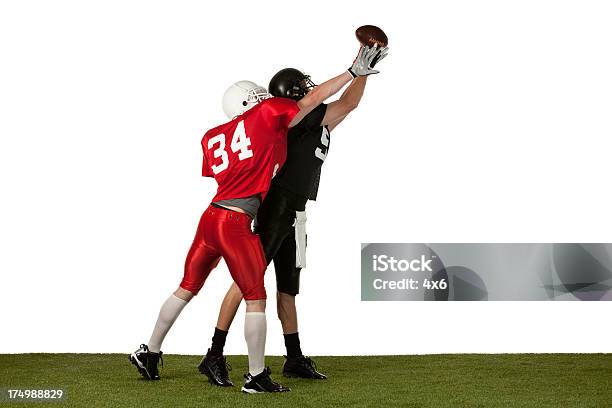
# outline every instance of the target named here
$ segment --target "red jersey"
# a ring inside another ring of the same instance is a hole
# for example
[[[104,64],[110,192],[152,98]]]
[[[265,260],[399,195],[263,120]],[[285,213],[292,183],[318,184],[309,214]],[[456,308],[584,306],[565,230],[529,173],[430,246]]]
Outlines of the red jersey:
[[[243,198],[259,194],[263,198],[269,189],[272,178],[283,165],[286,159],[288,126],[299,111],[299,107],[294,100],[275,97],[263,101],[229,122],[207,131],[202,139],[203,157],[203,176],[214,177],[218,184],[218,190],[212,202],[228,199]]]

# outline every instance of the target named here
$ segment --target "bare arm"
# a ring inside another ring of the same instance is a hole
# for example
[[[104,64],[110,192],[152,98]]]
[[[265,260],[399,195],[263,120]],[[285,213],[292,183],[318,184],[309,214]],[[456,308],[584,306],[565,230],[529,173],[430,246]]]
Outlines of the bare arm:
[[[367,77],[365,76],[355,78],[343,93],[339,99],[328,105],[325,116],[322,121],[322,126],[328,125],[331,129],[339,124],[349,113],[358,107],[364,93]]]
[[[296,116],[293,119],[289,125],[290,128],[296,125],[307,115],[329,97],[335,94],[343,88],[353,77],[347,70],[345,72],[323,83],[316,87],[305,96],[297,103],[300,110]]]
[[[364,46],[360,47],[357,57],[349,70],[340,75],[331,79],[316,87],[297,103],[300,110],[289,125],[290,128],[296,125],[308,114],[328,98],[336,93],[353,78],[359,78],[380,72],[372,68],[377,63],[376,58],[380,61],[386,56],[387,50],[387,46],[379,50],[376,46],[372,47]],[[348,100],[358,103],[361,98],[365,84],[365,79],[357,81],[354,90],[347,90],[343,96],[347,95]],[[334,118],[330,118],[328,123],[336,122],[343,116],[348,114],[350,110],[344,113],[340,111]],[[350,107],[350,102],[346,105]]]
[[[335,121],[328,124],[327,127],[329,132],[333,131],[337,125],[341,123],[348,115],[346,115],[339,118]]]

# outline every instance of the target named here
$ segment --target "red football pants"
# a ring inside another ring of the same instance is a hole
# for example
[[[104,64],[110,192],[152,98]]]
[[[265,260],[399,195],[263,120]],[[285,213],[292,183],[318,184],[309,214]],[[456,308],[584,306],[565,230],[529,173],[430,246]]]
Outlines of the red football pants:
[[[217,265],[222,256],[225,261],[232,277],[240,289],[245,300],[254,300],[267,299],[264,284],[264,275],[266,267],[265,256],[258,236],[251,231],[251,218],[245,214],[218,208],[211,205],[205,211],[201,217],[195,237],[186,259],[183,279],[180,287],[195,294],[199,292],[209,274]]]

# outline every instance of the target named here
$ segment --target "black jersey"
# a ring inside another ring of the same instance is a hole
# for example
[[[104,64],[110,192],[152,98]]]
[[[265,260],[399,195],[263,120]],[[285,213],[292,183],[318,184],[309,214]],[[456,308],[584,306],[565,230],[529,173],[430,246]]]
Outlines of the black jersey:
[[[320,126],[327,110],[327,104],[321,104],[311,112],[297,125],[290,129],[287,138],[287,157],[284,165],[273,179],[272,184],[292,192],[307,199],[316,200],[318,190],[321,168],[328,152],[330,140],[330,133],[327,126]]]

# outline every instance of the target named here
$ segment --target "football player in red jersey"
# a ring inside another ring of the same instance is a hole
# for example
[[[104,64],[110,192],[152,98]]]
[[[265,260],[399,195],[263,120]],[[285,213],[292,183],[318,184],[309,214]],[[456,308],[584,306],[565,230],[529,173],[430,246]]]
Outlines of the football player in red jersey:
[[[267,263],[274,262],[277,284],[277,310],[282,326],[287,353],[283,371],[284,376],[316,379],[326,379],[325,375],[317,371],[312,360],[302,354],[299,340],[295,297],[299,292],[300,269],[305,266],[305,207],[307,201],[316,199],[322,165],[329,149],[330,133],[359,104],[364,92],[367,76],[362,76],[353,80],[339,99],[327,105],[322,103],[306,116],[299,125],[289,130],[287,161],[273,180],[269,192],[258,211],[255,229],[262,243]],[[211,346],[198,367],[201,373],[206,374],[213,385],[226,386],[233,384],[225,367],[223,352],[226,336],[242,299],[242,291],[234,283],[223,300]],[[287,68],[278,72],[270,81],[269,90],[274,96],[285,97],[301,101],[314,86],[309,76],[293,68]],[[387,47],[379,50],[378,62],[387,55]]]
[[[248,393],[289,391],[284,387],[270,379],[270,370],[264,365],[265,340],[266,334],[264,273],[266,266],[265,256],[259,239],[250,229],[251,222],[267,192],[272,178],[285,161],[287,149],[287,132],[326,99],[336,93],[353,78],[378,73],[369,66],[378,51],[366,48],[362,49],[348,71],[321,84],[299,101],[283,98],[274,98],[262,87],[248,81],[240,81],[229,87],[223,98],[224,111],[231,120],[206,132],[202,140],[204,156],[203,175],[214,177],[218,184],[217,193],[201,217],[194,240],[186,259],[183,278],[178,288],[163,304],[148,345],[142,344],[139,349],[129,355],[130,360],[145,379],[159,380],[158,363],[161,358],[161,343],[184,307],[200,290],[209,274],[223,256],[233,279],[246,301],[245,335],[248,351],[249,368],[242,391]]]

